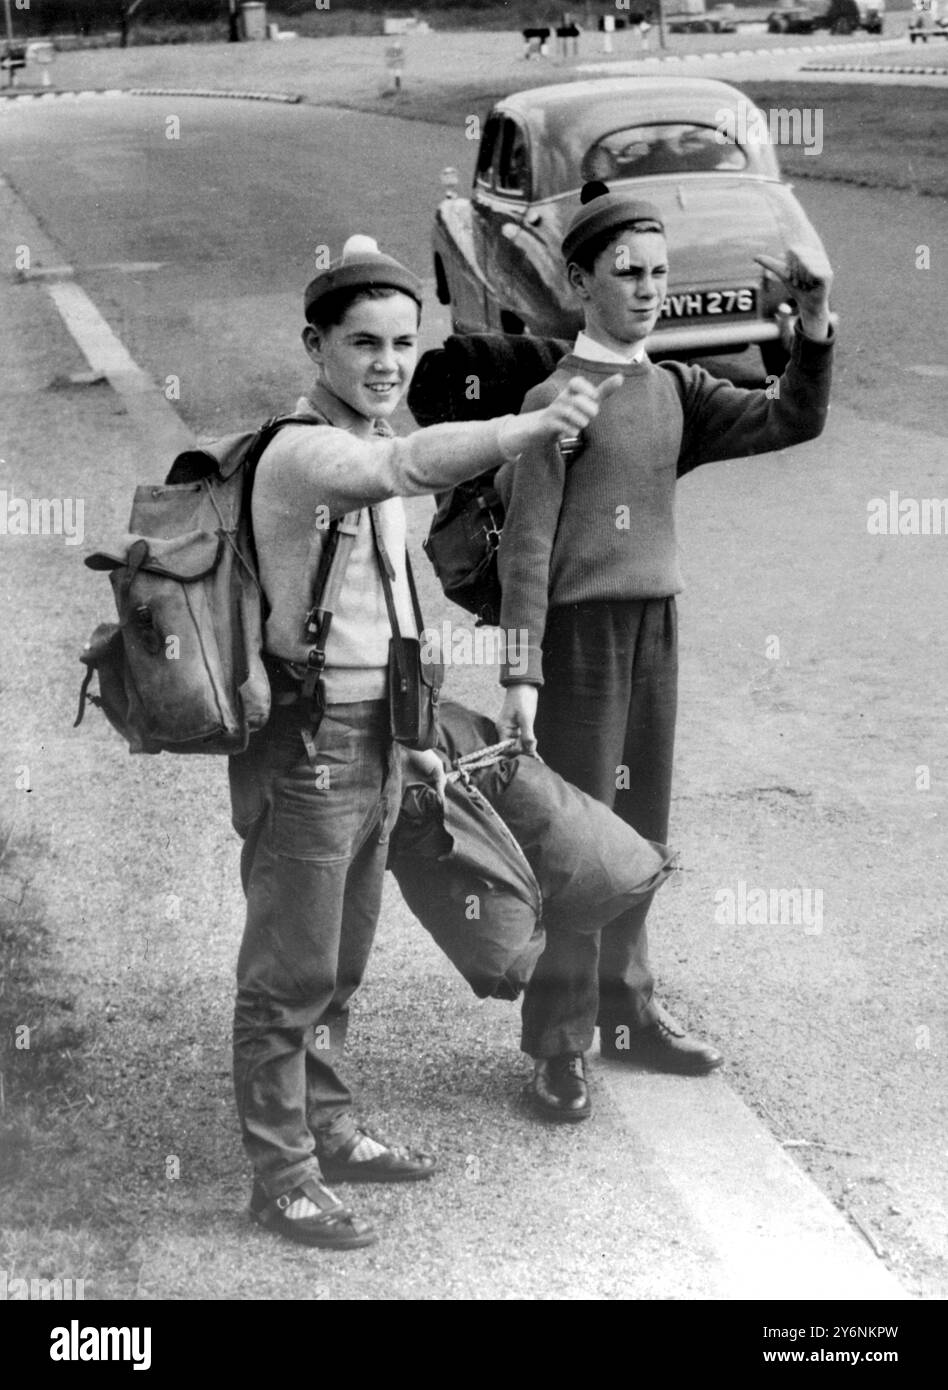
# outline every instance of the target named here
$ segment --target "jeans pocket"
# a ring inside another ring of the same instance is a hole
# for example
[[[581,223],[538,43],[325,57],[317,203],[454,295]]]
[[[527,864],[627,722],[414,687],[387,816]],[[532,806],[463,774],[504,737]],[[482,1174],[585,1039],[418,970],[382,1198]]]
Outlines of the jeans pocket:
[[[275,779],[272,788],[272,850],[279,857],[318,863],[332,862],[350,857],[365,801],[364,753],[357,732],[325,717],[317,735],[315,763],[311,763],[300,740],[300,757],[291,768]]]

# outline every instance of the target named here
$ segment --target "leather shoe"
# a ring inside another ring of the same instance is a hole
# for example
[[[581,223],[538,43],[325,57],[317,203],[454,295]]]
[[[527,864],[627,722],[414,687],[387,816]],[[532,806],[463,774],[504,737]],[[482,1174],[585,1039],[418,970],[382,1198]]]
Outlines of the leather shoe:
[[[431,1177],[437,1166],[434,1156],[422,1152],[387,1146],[383,1153],[373,1158],[359,1161],[351,1159],[351,1155],[364,1135],[364,1131],[356,1131],[352,1138],[328,1155],[320,1154],[320,1168],[327,1182],[363,1182],[386,1183],[416,1181]]]
[[[275,1198],[269,1198],[259,1182],[254,1183],[250,1206],[251,1217],[269,1229],[301,1244],[335,1250],[364,1247],[377,1242],[377,1235],[369,1223],[357,1217],[332,1193],[313,1177],[305,1177],[293,1188]],[[318,1214],[306,1217],[290,1218],[285,1213],[293,1202],[305,1196],[319,1209]]]
[[[582,1053],[567,1053],[552,1058],[536,1060],[533,1078],[525,1090],[526,1098],[544,1118],[556,1122],[576,1122],[586,1119],[592,1111],[585,1070],[585,1061]]]
[[[623,1025],[600,1027],[600,1052],[604,1058],[631,1063],[653,1071],[691,1075],[705,1075],[720,1067],[724,1060],[723,1055],[711,1046],[689,1035],[679,1022],[659,1004],[654,1004],[658,1015],[644,1028],[630,1028]]]

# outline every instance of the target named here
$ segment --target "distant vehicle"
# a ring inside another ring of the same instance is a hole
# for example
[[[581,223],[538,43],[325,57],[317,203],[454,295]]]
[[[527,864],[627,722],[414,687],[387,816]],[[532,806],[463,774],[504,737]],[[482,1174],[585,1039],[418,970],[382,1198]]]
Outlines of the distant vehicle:
[[[829,6],[822,18],[819,27],[828,28],[832,34],[845,35],[860,29],[870,33],[879,34],[883,33],[883,25],[885,5],[884,0],[830,0]]]
[[[943,38],[948,39],[948,18],[936,18],[930,10],[917,14],[912,20],[909,26],[909,34],[910,40],[913,44],[917,41],[927,42],[929,38]]]
[[[571,339],[582,325],[582,312],[565,275],[560,246],[585,182],[597,179],[651,201],[661,210],[669,246],[670,276],[661,318],[647,345],[650,353],[691,355],[736,352],[757,344],[767,373],[779,373],[787,361],[795,310],[781,283],[753,260],[759,252],[781,258],[794,243],[823,250],[818,235],[780,172],[773,143],[753,132],[768,120],[737,88],[716,80],[641,76],[565,83],[515,93],[497,102],[486,118],[469,199],[450,191],[437,208],[432,235],[437,299],[449,307],[454,332],[499,332]],[[445,185],[456,183],[456,170],[443,174]]]
[[[769,33],[808,34],[820,29],[826,29],[836,35],[846,35],[861,29],[870,33],[883,33],[884,0],[831,0],[827,8],[821,10],[805,4],[772,11],[767,18],[767,28]]]
[[[776,34],[784,33],[795,34],[805,34],[812,33],[817,26],[818,16],[813,10],[806,6],[801,6],[773,11],[767,16],[767,29],[769,33]]]
[[[673,33],[712,33],[731,34],[737,32],[737,26],[731,19],[712,16],[690,16],[671,19],[668,23],[669,31]]]

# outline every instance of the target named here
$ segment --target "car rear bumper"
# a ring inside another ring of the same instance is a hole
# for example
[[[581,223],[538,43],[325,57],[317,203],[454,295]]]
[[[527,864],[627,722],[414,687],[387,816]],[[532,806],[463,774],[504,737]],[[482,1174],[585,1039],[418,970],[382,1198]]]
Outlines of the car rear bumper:
[[[670,328],[664,328],[652,334],[645,345],[651,355],[663,351],[721,350],[742,345],[772,341],[785,336],[776,320],[748,319],[725,324],[713,324],[683,323]]]

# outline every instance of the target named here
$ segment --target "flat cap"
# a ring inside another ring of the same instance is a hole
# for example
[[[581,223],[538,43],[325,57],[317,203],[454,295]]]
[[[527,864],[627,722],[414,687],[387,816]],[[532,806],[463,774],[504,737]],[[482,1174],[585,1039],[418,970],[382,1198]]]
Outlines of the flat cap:
[[[656,223],[660,231],[664,232],[664,223],[660,211],[654,204],[625,192],[613,192],[603,183],[597,181],[585,184],[581,192],[582,205],[571,220],[562,242],[562,253],[567,264],[574,259],[577,252],[589,241],[628,222],[641,220]]]
[[[339,291],[364,288],[389,288],[401,291],[422,305],[422,283],[413,273],[393,258],[380,252],[374,238],[356,234],[346,241],[340,258],[310,281],[304,292],[304,316],[308,322],[312,321],[316,307],[327,297]]]

